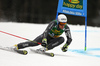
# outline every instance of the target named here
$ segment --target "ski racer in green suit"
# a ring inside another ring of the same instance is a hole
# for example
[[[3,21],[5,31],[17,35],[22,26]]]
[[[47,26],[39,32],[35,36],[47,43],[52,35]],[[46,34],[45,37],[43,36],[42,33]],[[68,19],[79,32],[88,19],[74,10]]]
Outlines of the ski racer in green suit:
[[[43,34],[40,35],[33,40],[34,41],[41,43],[41,47],[42,46],[44,47],[39,49],[43,51],[45,51],[50,50],[58,46],[64,42],[64,38],[59,35],[63,35],[62,34],[64,31],[67,38],[67,40],[63,47],[60,49],[64,52],[66,52],[68,50],[68,46],[69,46],[72,40],[71,33],[70,34],[70,29],[67,24],[67,18],[64,14],[60,14],[60,16],[59,14],[57,20],[54,20],[50,22],[46,29],[43,33]],[[16,49],[20,49],[33,46],[37,46],[40,45],[31,41],[27,41],[27,42],[20,43],[16,45],[14,45]]]

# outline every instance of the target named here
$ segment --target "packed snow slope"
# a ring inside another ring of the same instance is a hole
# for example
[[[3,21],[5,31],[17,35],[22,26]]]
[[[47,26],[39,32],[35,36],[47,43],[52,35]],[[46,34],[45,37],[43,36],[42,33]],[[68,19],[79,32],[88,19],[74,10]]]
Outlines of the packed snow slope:
[[[87,30],[87,51],[84,51],[85,41],[85,26],[75,25],[69,25],[69,27],[70,27],[73,40],[71,44],[68,49],[70,49],[66,52],[62,52],[61,49],[62,45],[63,46],[65,42],[63,44],[49,51],[46,52],[51,52],[55,53],[55,56],[53,57],[51,57],[44,55],[34,53],[28,48],[37,49],[41,47],[42,46],[33,47],[29,47],[24,49],[28,51],[28,53],[27,55],[23,55],[7,51],[1,50],[0,48],[0,66],[100,66],[100,28],[98,27],[89,27],[88,25]],[[16,35],[32,40],[38,36],[39,35],[43,33],[46,28],[48,24],[37,24],[21,23],[4,22],[0,22],[0,31],[3,31]],[[12,46],[21,42],[25,42],[25,40],[15,37],[2,33],[0,33],[0,46],[7,47],[8,47]],[[65,41],[67,40],[64,32],[62,36],[65,38]]]

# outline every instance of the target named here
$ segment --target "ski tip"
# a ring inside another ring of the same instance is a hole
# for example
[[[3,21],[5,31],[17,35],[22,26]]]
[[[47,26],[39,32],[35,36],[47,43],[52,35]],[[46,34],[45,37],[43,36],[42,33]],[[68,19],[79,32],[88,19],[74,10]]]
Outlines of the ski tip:
[[[24,55],[27,55],[28,53],[25,49],[23,52]]]
[[[54,57],[54,53],[50,53],[51,57]]]

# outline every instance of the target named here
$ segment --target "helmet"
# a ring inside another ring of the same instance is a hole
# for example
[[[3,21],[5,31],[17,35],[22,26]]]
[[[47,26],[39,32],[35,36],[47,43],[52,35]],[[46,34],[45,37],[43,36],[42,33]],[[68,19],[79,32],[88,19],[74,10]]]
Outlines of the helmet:
[[[64,14],[60,14],[59,16],[58,14],[58,20],[57,18],[58,22],[64,22],[62,23],[67,22],[67,18]]]

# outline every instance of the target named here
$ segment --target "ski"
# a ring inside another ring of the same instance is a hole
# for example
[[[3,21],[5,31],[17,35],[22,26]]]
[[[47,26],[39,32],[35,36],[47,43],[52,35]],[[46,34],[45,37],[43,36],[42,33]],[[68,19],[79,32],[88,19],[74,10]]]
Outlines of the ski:
[[[31,51],[36,53],[45,55],[49,56],[54,57],[54,53],[51,53],[40,51],[32,49],[30,49]]]
[[[28,52],[25,50],[15,50],[14,48],[8,47],[4,47],[0,46],[0,49],[3,50],[7,51],[14,52],[25,55],[27,55]]]

